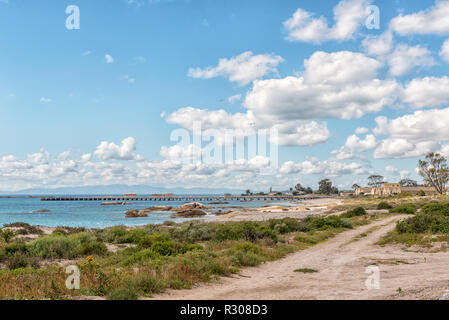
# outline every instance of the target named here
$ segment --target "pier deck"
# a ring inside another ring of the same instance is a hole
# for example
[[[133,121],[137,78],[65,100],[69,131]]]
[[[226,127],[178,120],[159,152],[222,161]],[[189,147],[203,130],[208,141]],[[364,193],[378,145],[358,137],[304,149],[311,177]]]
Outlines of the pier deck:
[[[260,196],[256,195],[250,196],[196,196],[193,195],[189,196],[172,196],[168,197],[150,196],[135,196],[131,197],[119,196],[61,196],[41,197],[41,201],[218,201],[235,200],[239,201],[268,200],[272,201],[273,200],[290,200],[297,201],[321,198],[318,196]]]

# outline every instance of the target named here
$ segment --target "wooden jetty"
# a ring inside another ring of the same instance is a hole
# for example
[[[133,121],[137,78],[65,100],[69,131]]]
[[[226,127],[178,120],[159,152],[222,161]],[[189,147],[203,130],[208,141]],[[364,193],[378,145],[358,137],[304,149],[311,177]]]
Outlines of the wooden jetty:
[[[278,201],[283,200],[297,201],[321,198],[315,195],[289,196],[258,195],[244,196],[231,195],[223,196],[198,196],[194,195],[184,196],[140,196],[135,195],[131,196],[49,196],[41,197],[41,201],[191,201],[189,202],[198,201],[224,201],[228,200],[247,201],[261,200]]]

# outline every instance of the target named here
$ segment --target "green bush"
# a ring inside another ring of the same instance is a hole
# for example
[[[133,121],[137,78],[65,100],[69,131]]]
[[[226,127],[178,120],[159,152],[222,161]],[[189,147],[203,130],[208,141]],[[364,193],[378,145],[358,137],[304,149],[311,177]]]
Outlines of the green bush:
[[[380,210],[388,210],[394,208],[387,202],[383,201],[381,202],[377,205],[377,209]]]
[[[449,205],[446,203],[439,203],[435,202],[433,203],[429,203],[423,206],[421,210],[423,213],[427,213],[428,214],[433,213],[440,214],[445,216],[449,216]]]
[[[325,230],[333,228],[351,228],[353,227],[351,222],[342,218],[338,216],[330,216],[325,218],[317,217],[311,217],[307,218],[304,220],[306,224],[309,231],[312,230]]]
[[[279,234],[283,234],[288,233],[299,231],[301,232],[308,231],[306,230],[306,226],[304,223],[293,218],[285,218],[283,219],[273,219],[269,221],[269,228],[275,232]]]
[[[174,247],[174,243],[171,239],[170,241],[157,241],[152,243],[151,248],[152,251],[163,256],[170,256],[176,254],[176,251]]]
[[[256,266],[260,264],[263,260],[262,258],[255,254],[251,252],[237,251],[233,256],[235,264],[239,266]]]
[[[358,216],[362,216],[367,214],[365,209],[362,207],[357,207],[353,209],[352,209],[341,215],[342,218],[350,218]]]
[[[416,196],[420,196],[421,197],[426,196],[426,194],[423,190],[419,190],[416,194]]]
[[[213,239],[218,242],[229,240],[241,240],[241,239],[253,242],[259,239],[266,238],[271,238],[275,242],[277,242],[277,237],[275,233],[266,226],[255,222],[240,222],[236,223],[229,223],[218,225]]]
[[[114,226],[116,227],[109,228],[102,230],[96,230],[96,237],[103,242],[119,244],[131,243],[138,244],[146,237],[150,234],[145,228],[138,228],[129,230],[124,226]]]
[[[255,244],[251,242],[246,241],[238,244],[234,247],[228,250],[228,255],[230,255],[236,265],[241,266],[256,266],[260,264],[263,260],[260,254],[262,250],[260,246]]]
[[[203,241],[207,241],[212,239],[214,235],[215,227],[212,225],[206,224],[202,222],[196,221],[190,221],[182,224],[171,230],[171,234],[173,238],[178,240],[192,242]]]
[[[103,242],[122,244],[125,243],[129,243],[131,242],[129,238],[129,233],[124,226],[118,226],[110,228],[104,230],[100,230],[97,236],[103,240]]]
[[[46,236],[37,239],[29,243],[28,250],[31,256],[42,258],[61,258],[72,259],[78,256],[81,243],[80,239],[75,239],[70,237],[62,236],[56,235],[58,236]]]
[[[16,233],[13,231],[8,229],[6,230],[2,230],[0,231],[0,235],[1,239],[7,243],[8,243],[15,237]]]
[[[8,269],[12,270],[14,269],[25,268],[27,267],[29,263],[27,257],[24,253],[19,252],[15,254],[7,259],[7,265]]]
[[[416,212],[416,206],[413,204],[404,204],[399,206],[398,206],[390,210],[390,213],[411,214],[415,214]]]
[[[138,291],[143,293],[145,295],[149,295],[155,293],[160,293],[164,291],[165,285],[163,281],[162,280],[151,275],[145,274],[139,274],[134,280],[134,284]]]
[[[449,233],[449,217],[443,215],[432,213],[428,214],[424,213],[420,213],[412,217],[403,221],[398,222],[396,226],[396,231],[399,233],[423,233],[427,232],[436,233]]]
[[[127,240],[127,241],[131,243],[138,244],[150,234],[145,230],[143,229],[135,229],[128,231]]]
[[[256,254],[260,254],[261,252],[262,251],[260,246],[255,244],[251,242],[246,241],[237,245],[232,249],[234,250],[246,252],[251,252]]]
[[[18,253],[22,253],[25,254],[28,252],[26,244],[23,242],[15,242],[11,243],[2,248],[0,252],[3,257],[11,257]]]
[[[79,249],[79,254],[87,256],[90,255],[103,255],[107,253],[107,249],[106,245],[101,242],[97,241],[92,241],[94,242],[87,242],[81,243],[81,245]]]
[[[136,264],[143,262],[147,260],[152,260],[156,259],[160,257],[160,255],[156,253],[151,249],[146,249],[139,251],[131,255],[120,263],[123,266],[128,266]]]
[[[113,291],[108,295],[108,299],[111,300],[137,300],[139,295],[137,289],[135,285],[129,281],[117,289]]]
[[[56,235],[55,236],[59,235],[61,236],[68,235],[68,233],[64,228],[58,227],[52,232],[52,235]]]

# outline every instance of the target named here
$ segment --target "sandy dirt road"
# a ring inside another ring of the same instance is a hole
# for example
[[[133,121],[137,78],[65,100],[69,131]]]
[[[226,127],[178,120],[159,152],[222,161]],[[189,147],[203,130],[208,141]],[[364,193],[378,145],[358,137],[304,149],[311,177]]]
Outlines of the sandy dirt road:
[[[221,279],[208,284],[201,284],[190,290],[171,290],[154,298],[157,299],[180,299],[203,300],[212,299],[223,300],[236,299],[249,300],[272,299],[432,299],[449,299],[449,252],[427,253],[406,251],[398,246],[389,246],[381,247],[375,244],[379,239],[394,228],[395,223],[404,216],[390,216],[361,227],[344,232],[326,242],[290,255],[283,259],[266,263],[259,267],[243,269],[238,275]],[[365,282],[370,273],[366,273],[366,267],[374,264],[378,265],[380,273],[380,289],[367,290]],[[318,273],[299,273],[293,271],[300,268],[318,269]]]

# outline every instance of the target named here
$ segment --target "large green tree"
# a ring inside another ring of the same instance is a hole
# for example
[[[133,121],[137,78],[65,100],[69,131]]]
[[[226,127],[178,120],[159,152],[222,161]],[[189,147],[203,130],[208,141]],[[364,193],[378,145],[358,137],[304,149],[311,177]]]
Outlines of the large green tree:
[[[434,187],[439,194],[444,194],[446,191],[446,186],[449,181],[449,168],[447,164],[447,161],[441,154],[432,152],[427,154],[425,160],[419,160],[418,169],[419,167],[419,174],[424,178],[424,182],[428,185]]]
[[[319,181],[319,188],[318,192],[322,194],[334,194],[338,193],[338,190],[335,186],[334,188],[330,179],[321,179],[323,180]]]
[[[381,187],[384,182],[384,177],[380,175],[372,175],[368,177],[368,185],[372,187]]]
[[[417,181],[410,179],[406,178],[399,181],[400,186],[405,187],[414,187],[418,186],[418,185]]]

